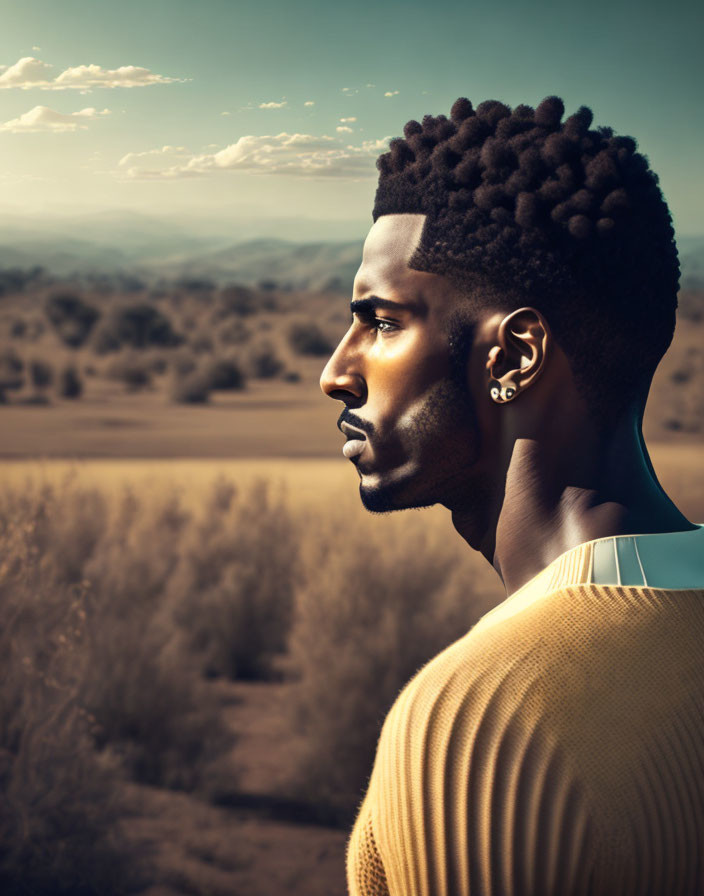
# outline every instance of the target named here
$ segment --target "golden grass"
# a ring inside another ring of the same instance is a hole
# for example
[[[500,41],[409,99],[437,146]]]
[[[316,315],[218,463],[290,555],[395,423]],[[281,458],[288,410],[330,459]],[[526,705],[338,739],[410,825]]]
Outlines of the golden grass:
[[[119,840],[118,786],[128,777],[163,788],[196,788],[205,797],[237,791],[238,771],[226,756],[234,737],[222,726],[222,710],[212,677],[285,677],[287,723],[306,748],[295,751],[280,794],[312,804],[322,821],[348,825],[363,793],[381,724],[398,691],[419,667],[459,636],[504,595],[495,571],[453,532],[447,510],[440,507],[383,516],[366,514],[359,501],[357,472],[343,458],[331,460],[5,462],[0,469],[0,768],[13,803],[0,828],[0,884],[12,880],[29,855],[35,868],[34,893],[54,893],[57,873],[69,878],[62,856],[81,869],[74,892],[106,893],[103,870],[130,853]],[[692,521],[704,523],[704,488],[701,445],[654,444],[650,452],[665,490]],[[61,820],[71,805],[69,829]]]

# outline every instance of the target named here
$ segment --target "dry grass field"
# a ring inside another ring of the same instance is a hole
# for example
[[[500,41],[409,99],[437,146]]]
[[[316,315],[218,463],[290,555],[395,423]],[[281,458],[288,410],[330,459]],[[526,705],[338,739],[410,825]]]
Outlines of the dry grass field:
[[[344,896],[344,843],[369,773],[381,721],[399,690],[420,666],[463,633],[504,596],[495,572],[457,537],[444,508],[373,517],[359,505],[357,472],[341,455],[342,436],[335,426],[340,407],[322,396],[317,382],[327,354],[346,327],[346,299],[334,295],[185,286],[124,292],[33,283],[0,298],[0,633],[0,892],[15,896],[111,896],[139,892],[154,896]],[[704,359],[701,296],[687,297],[674,345],[657,373],[645,419],[646,437],[660,482],[691,521],[704,522]]]

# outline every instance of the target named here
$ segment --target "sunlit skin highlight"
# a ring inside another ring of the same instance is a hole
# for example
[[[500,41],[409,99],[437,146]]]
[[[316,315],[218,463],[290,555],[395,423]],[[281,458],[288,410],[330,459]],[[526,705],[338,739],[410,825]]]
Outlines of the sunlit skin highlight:
[[[346,404],[339,418],[367,435],[363,452],[353,459],[360,478],[360,496],[365,507],[375,513],[441,504],[450,509],[455,530],[496,568],[509,595],[567,549],[590,539],[619,534],[671,531],[694,528],[664,493],[654,474],[641,433],[642,407],[633,407],[609,433],[598,432],[573,381],[569,363],[539,309],[528,306],[509,311],[469,302],[444,276],[413,269],[408,263],[420,241],[425,215],[395,214],[380,216],[369,231],[353,288],[351,325],[322,372],[320,383],[323,393]],[[470,343],[459,363],[448,339],[456,313],[472,323]],[[495,403],[488,390],[493,380],[517,385],[517,396],[507,403]]]

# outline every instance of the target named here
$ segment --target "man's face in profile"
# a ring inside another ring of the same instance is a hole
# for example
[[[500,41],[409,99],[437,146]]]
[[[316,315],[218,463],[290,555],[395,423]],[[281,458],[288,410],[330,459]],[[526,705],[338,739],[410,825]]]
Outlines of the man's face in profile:
[[[460,483],[466,489],[468,469],[478,457],[479,439],[474,404],[468,385],[466,357],[471,345],[454,342],[452,349],[448,334],[460,335],[462,330],[452,326],[452,314],[458,310],[459,298],[445,277],[409,268],[408,263],[420,241],[425,215],[397,214],[379,217],[370,230],[364,246],[362,263],[355,277],[352,303],[353,321],[321,374],[321,388],[327,395],[346,403],[338,424],[349,440],[361,440],[361,444],[348,444],[347,454],[360,475],[360,496],[366,509],[377,512],[430,505],[450,499]]]

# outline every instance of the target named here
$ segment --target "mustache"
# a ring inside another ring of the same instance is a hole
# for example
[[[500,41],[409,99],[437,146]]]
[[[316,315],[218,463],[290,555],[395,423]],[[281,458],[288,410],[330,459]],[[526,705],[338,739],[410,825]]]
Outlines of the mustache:
[[[363,420],[350,411],[346,408],[340,415],[337,422],[338,428],[342,422],[348,423],[351,426],[355,427],[363,432],[368,436],[375,436],[375,428],[371,422]]]

